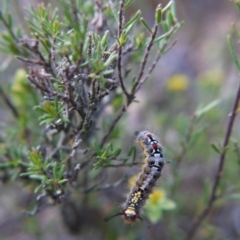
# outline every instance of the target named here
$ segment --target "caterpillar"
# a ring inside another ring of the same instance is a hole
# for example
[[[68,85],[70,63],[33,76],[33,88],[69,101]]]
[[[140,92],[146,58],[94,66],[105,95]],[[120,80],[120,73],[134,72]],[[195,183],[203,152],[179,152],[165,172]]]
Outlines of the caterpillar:
[[[161,174],[162,169],[165,163],[165,160],[163,154],[163,150],[161,146],[157,137],[152,133],[148,131],[143,131],[139,133],[138,132],[137,141],[143,150],[143,153],[145,157],[144,162],[141,173],[140,173],[138,178],[134,185],[131,189],[124,204],[122,211],[104,220],[107,221],[116,216],[120,215],[124,216],[126,223],[134,223],[138,219],[142,220],[140,213],[141,210],[149,196],[151,192]]]

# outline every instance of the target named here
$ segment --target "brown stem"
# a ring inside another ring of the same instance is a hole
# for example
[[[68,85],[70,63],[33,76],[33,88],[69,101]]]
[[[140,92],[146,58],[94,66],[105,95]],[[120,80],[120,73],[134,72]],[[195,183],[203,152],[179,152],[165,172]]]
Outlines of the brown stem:
[[[127,91],[123,81],[122,72],[122,46],[120,42],[118,49],[118,61],[117,59],[118,74],[120,85],[123,91],[123,92],[126,96],[128,98],[130,97],[129,93]],[[119,20],[118,37],[119,41],[120,41],[122,33],[123,18],[124,4],[124,0],[122,0],[121,2],[120,0],[119,15]]]
[[[156,36],[158,28],[158,25],[155,23],[154,27],[153,27],[151,39],[148,45],[144,54],[143,60],[142,60],[139,73],[133,85],[131,93],[134,94],[136,89],[138,86],[144,73],[145,68],[148,58],[150,51],[154,43],[154,40]]]
[[[235,118],[237,114],[237,110],[240,98],[240,83],[238,89],[236,96],[231,114],[229,120],[223,144],[222,152],[220,156],[218,168],[212,189],[210,198],[206,207],[201,213],[198,217],[193,223],[187,235],[186,239],[189,240],[193,239],[198,229],[202,222],[207,216],[211,210],[214,203],[217,198],[217,194],[216,194],[218,187],[220,183],[224,165],[226,153],[226,147],[228,146],[234,123]]]

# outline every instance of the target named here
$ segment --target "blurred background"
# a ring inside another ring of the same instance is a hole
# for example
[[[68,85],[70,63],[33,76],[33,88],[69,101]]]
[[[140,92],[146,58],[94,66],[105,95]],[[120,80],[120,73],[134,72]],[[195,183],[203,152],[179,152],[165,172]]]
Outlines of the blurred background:
[[[81,229],[77,236],[63,221],[65,211],[76,211],[72,209],[67,209],[62,206],[49,207],[40,212],[36,217],[26,218],[22,215],[22,210],[33,207],[30,200],[32,196],[21,184],[15,183],[0,184],[0,239],[7,240],[17,239],[21,240],[42,239],[47,240],[60,239],[116,239],[120,240],[131,239],[180,239],[182,232],[186,231],[194,218],[199,214],[206,204],[207,197],[212,185],[218,164],[219,155],[211,149],[210,144],[214,142],[222,144],[229,116],[239,82],[239,76],[231,59],[227,45],[227,36],[231,31],[231,24],[240,25],[239,13],[234,3],[228,0],[176,0],[178,20],[184,21],[184,25],[176,37],[177,42],[173,47],[159,62],[151,78],[137,96],[140,103],[131,105],[123,124],[125,133],[119,141],[127,146],[129,142],[134,141],[134,131],[139,130],[150,130],[158,135],[164,148],[168,163],[160,180],[157,188],[168,203],[174,207],[167,209],[160,209],[163,213],[158,223],[150,225],[146,222],[139,222],[134,226],[128,226],[119,218],[113,219],[108,223],[103,222],[102,218],[118,210],[120,205],[124,200],[124,194],[127,188],[124,184],[99,194],[99,200],[91,199],[93,207],[91,211],[87,211],[84,207],[80,208],[81,219],[77,221]],[[217,202],[211,214],[201,227],[196,239],[240,239],[240,202],[239,198],[230,197]],[[196,133],[202,134],[187,152],[178,167],[176,174],[171,169],[171,164],[175,164],[176,158],[183,149],[181,142],[185,137],[191,123],[193,115],[198,107],[206,105],[212,102],[219,102],[216,106],[204,115],[200,122],[196,123]],[[57,7],[57,1],[49,1],[25,0],[15,1],[11,0],[10,9],[13,14],[15,24],[19,24],[27,30],[27,25],[25,21],[26,8],[45,2]],[[232,153],[227,156],[223,183],[226,189],[234,185],[239,191],[240,159]],[[139,8],[151,26],[155,9],[159,2],[155,0],[137,0],[127,12],[129,16]],[[0,81],[2,85],[8,85],[12,81],[17,70],[23,67],[20,61],[14,60],[10,67],[0,73]],[[7,121],[11,121],[12,117],[0,97],[0,131],[4,131],[4,127]],[[139,167],[128,169],[114,169],[110,174],[109,181],[116,180],[126,172],[131,176],[138,172]],[[240,135],[240,120],[238,116],[231,139],[239,143]],[[0,66],[10,61],[12,57],[0,53]],[[181,183],[169,192],[167,187],[174,184],[175,174],[181,179]],[[0,31],[5,31],[4,27],[0,24]],[[167,0],[160,3],[166,5]]]

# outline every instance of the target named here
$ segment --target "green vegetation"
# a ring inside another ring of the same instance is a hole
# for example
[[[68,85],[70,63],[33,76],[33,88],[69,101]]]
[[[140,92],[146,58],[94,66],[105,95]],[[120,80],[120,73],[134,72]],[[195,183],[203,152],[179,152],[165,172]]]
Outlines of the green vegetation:
[[[11,82],[0,86],[1,99],[11,114],[0,133],[0,179],[4,184],[20,182],[22,189],[28,190],[32,202],[23,211],[36,219],[40,211],[49,211],[48,206],[59,205],[63,221],[71,233],[82,234],[87,240],[89,226],[96,231],[102,231],[95,239],[150,239],[146,234],[146,222],[139,222],[132,226],[125,226],[120,218],[104,223],[103,218],[119,211],[119,203],[124,200],[124,190],[129,169],[142,163],[141,155],[137,152],[134,140],[130,138],[137,129],[129,120],[134,113],[131,109],[141,107],[152,123],[152,117],[160,129],[159,134],[164,150],[171,179],[160,177],[161,187],[156,187],[143,211],[143,219],[151,222],[153,235],[164,232],[165,239],[193,239],[196,235],[201,239],[216,239],[218,231],[208,218],[210,212],[217,206],[223,206],[233,199],[240,199],[240,185],[236,178],[240,168],[240,159],[239,132],[233,130],[235,118],[239,112],[240,86],[230,99],[225,99],[218,96],[222,82],[217,72],[202,73],[195,85],[200,99],[191,99],[189,94],[191,82],[185,74],[176,74],[169,78],[167,83],[155,87],[155,92],[151,84],[153,71],[157,70],[156,65],[175,44],[175,35],[183,25],[176,16],[175,2],[171,0],[166,6],[158,5],[150,26],[140,11],[130,12],[133,0],[123,1],[110,1],[60,0],[57,8],[42,4],[35,8],[28,9],[26,13],[28,29],[16,25],[8,9],[10,1],[4,0],[0,12],[0,22],[5,28],[0,40],[0,51],[9,56],[15,56],[2,64],[0,71],[3,72],[10,68],[16,57],[22,66],[13,73]],[[226,38],[233,61],[239,72],[240,66],[234,46],[235,38],[239,41],[237,27],[233,24],[233,33]],[[29,223],[26,216],[24,225],[33,238],[41,235],[37,226]],[[184,177],[192,171],[196,178],[189,176],[191,183]],[[159,86],[159,92],[153,102],[153,97]],[[181,222],[184,217],[186,222],[184,228]],[[205,174],[210,166],[211,175]],[[138,95],[140,88],[144,95]],[[189,101],[194,103],[189,108]],[[172,133],[174,137],[167,138]],[[194,184],[199,186],[194,190]]]

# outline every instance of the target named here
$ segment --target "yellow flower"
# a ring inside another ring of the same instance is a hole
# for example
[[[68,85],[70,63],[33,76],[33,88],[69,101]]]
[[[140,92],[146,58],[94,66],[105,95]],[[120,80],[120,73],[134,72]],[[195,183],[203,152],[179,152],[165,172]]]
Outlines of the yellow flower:
[[[167,89],[170,91],[177,92],[181,91],[185,91],[188,88],[189,84],[189,79],[186,75],[180,74],[176,74],[174,75],[168,79],[167,85]]]
[[[154,191],[150,194],[149,199],[149,203],[151,204],[155,204],[160,200],[164,198],[165,198],[165,192],[163,190],[159,189],[158,189]]]
[[[170,211],[176,208],[176,203],[173,201],[167,198],[165,191],[163,189],[157,188],[159,189],[154,190],[152,194],[150,195],[148,200],[144,208],[145,208],[145,214],[149,220],[153,223],[157,223],[162,217],[164,211]]]
[[[14,103],[17,107],[23,107],[26,105],[26,96],[28,91],[27,80],[26,76],[27,74],[25,70],[23,69],[18,69],[14,77],[14,79],[11,88],[11,96]],[[27,100],[28,102],[29,100],[29,99]]]
[[[26,70],[21,68],[17,70],[12,82],[11,87],[11,99],[17,108],[21,108],[20,111],[21,111],[24,109],[29,109],[29,106],[32,107],[36,101],[36,93],[30,85],[28,80],[27,79],[27,72],[25,71]]]

